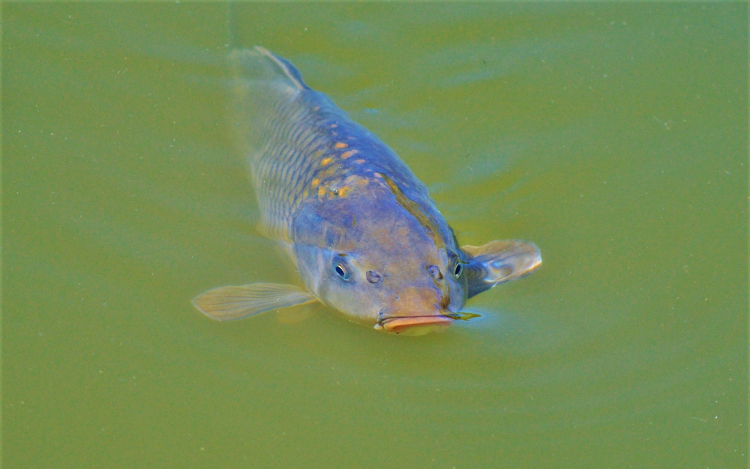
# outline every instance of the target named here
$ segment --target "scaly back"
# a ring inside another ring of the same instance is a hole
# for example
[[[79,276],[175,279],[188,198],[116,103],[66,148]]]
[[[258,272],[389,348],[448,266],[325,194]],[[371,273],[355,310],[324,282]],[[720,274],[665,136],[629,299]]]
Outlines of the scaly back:
[[[236,72],[234,125],[242,148],[248,160],[261,212],[261,229],[266,236],[292,243],[292,225],[294,216],[301,204],[310,197],[319,197],[322,192],[335,186],[346,178],[370,180],[377,174],[385,175],[393,184],[394,188],[419,207],[435,222],[446,239],[453,240],[452,232],[430,199],[426,188],[391,149],[363,127],[353,121],[325,95],[310,88],[304,83],[298,70],[289,62],[260,47],[253,50],[236,50],[230,56]]]
[[[303,82],[299,73],[289,62],[260,47],[253,50],[236,50],[231,55],[237,79],[235,89],[236,104],[234,125],[249,164],[261,212],[261,229],[267,236],[290,242],[292,217],[297,207],[307,195],[306,191],[326,154],[333,144],[327,122],[338,119],[349,119],[326,96],[311,89]]]

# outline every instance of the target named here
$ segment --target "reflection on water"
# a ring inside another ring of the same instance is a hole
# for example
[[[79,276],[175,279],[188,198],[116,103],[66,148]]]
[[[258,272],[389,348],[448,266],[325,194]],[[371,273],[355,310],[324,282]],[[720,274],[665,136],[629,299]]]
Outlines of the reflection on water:
[[[432,194],[462,245],[507,238],[532,239],[545,254],[545,266],[534,275],[474,297],[446,332],[418,338],[391,337],[354,324],[324,306],[302,307],[223,325],[194,312],[189,300],[210,286],[295,279],[267,239],[256,233],[257,212],[252,189],[226,131],[226,10],[224,5],[99,5],[9,4],[4,7],[4,204],[3,403],[5,463],[9,467],[233,466],[268,467],[392,466],[561,467],[746,467],[746,233],[738,220],[746,220],[746,7],[740,4],[590,5],[257,4],[237,6],[238,36],[245,45],[260,44],[294,61],[312,87],[322,91],[399,153]],[[459,445],[445,438],[461,434]]]

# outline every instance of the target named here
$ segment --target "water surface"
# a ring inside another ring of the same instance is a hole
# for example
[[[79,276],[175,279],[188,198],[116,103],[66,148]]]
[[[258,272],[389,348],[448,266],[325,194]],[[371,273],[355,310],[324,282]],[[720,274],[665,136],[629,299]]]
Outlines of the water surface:
[[[3,27],[3,467],[726,467],[747,466],[747,10],[744,4],[265,4],[228,6],[189,4],[5,4]],[[228,18],[241,46],[261,45],[293,61],[306,80],[391,146],[427,186],[461,243],[477,245],[493,239],[522,238],[539,244],[545,261],[538,273],[473,298],[467,308],[482,317],[418,339],[389,336],[351,323],[321,305],[225,324],[210,321],[192,308],[190,298],[216,285],[290,281],[291,275],[270,241],[256,233],[257,209],[245,170],[226,133]]]

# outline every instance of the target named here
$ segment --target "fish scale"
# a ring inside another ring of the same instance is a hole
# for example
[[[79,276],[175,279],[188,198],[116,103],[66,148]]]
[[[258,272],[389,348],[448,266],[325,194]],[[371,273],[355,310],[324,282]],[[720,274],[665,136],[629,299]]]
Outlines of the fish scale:
[[[324,95],[303,85],[297,86],[280,66],[254,52],[245,51],[234,59],[235,67],[240,68],[238,75],[255,77],[238,85],[238,121],[251,123],[241,131],[247,136],[244,142],[261,210],[261,230],[269,236],[292,243],[291,228],[295,212],[304,201],[304,195],[314,179],[320,179],[320,186],[326,186],[355,172],[363,177],[371,177],[379,171],[388,174],[434,218],[437,212],[427,194],[426,189],[391,150],[366,130],[352,121]],[[349,151],[365,161],[362,165],[341,159],[341,155]],[[452,233],[446,223],[439,227],[444,234]],[[329,165],[320,166],[326,157],[334,159]],[[316,197],[316,191],[308,191],[307,197]],[[261,149],[256,142],[265,142]],[[335,163],[336,171],[330,170]]]
[[[320,162],[326,157],[331,155],[330,151],[322,153],[317,151],[332,138],[319,115],[311,114],[293,106],[293,101],[275,107],[277,115],[270,123],[271,132],[265,137],[268,141],[267,150],[256,154],[250,154],[250,164],[258,192],[258,198],[262,205],[261,226],[263,230],[284,241],[291,241],[291,226],[295,210],[302,203],[304,190],[316,176],[326,170],[320,167]]]

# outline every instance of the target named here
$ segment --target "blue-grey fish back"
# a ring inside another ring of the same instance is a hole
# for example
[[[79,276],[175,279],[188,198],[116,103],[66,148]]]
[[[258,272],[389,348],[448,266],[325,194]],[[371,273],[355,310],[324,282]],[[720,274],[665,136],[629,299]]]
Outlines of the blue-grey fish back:
[[[255,50],[236,50],[231,55],[236,75],[235,90],[236,104],[234,124],[250,168],[261,212],[261,228],[267,236],[292,243],[292,225],[295,213],[302,202],[335,183],[348,177],[365,176],[379,173],[387,175],[408,197],[437,219],[441,230],[446,234],[452,233],[435,208],[424,186],[393,151],[363,127],[353,121],[325,95],[310,88],[304,83],[298,70],[288,61],[256,46]]]

